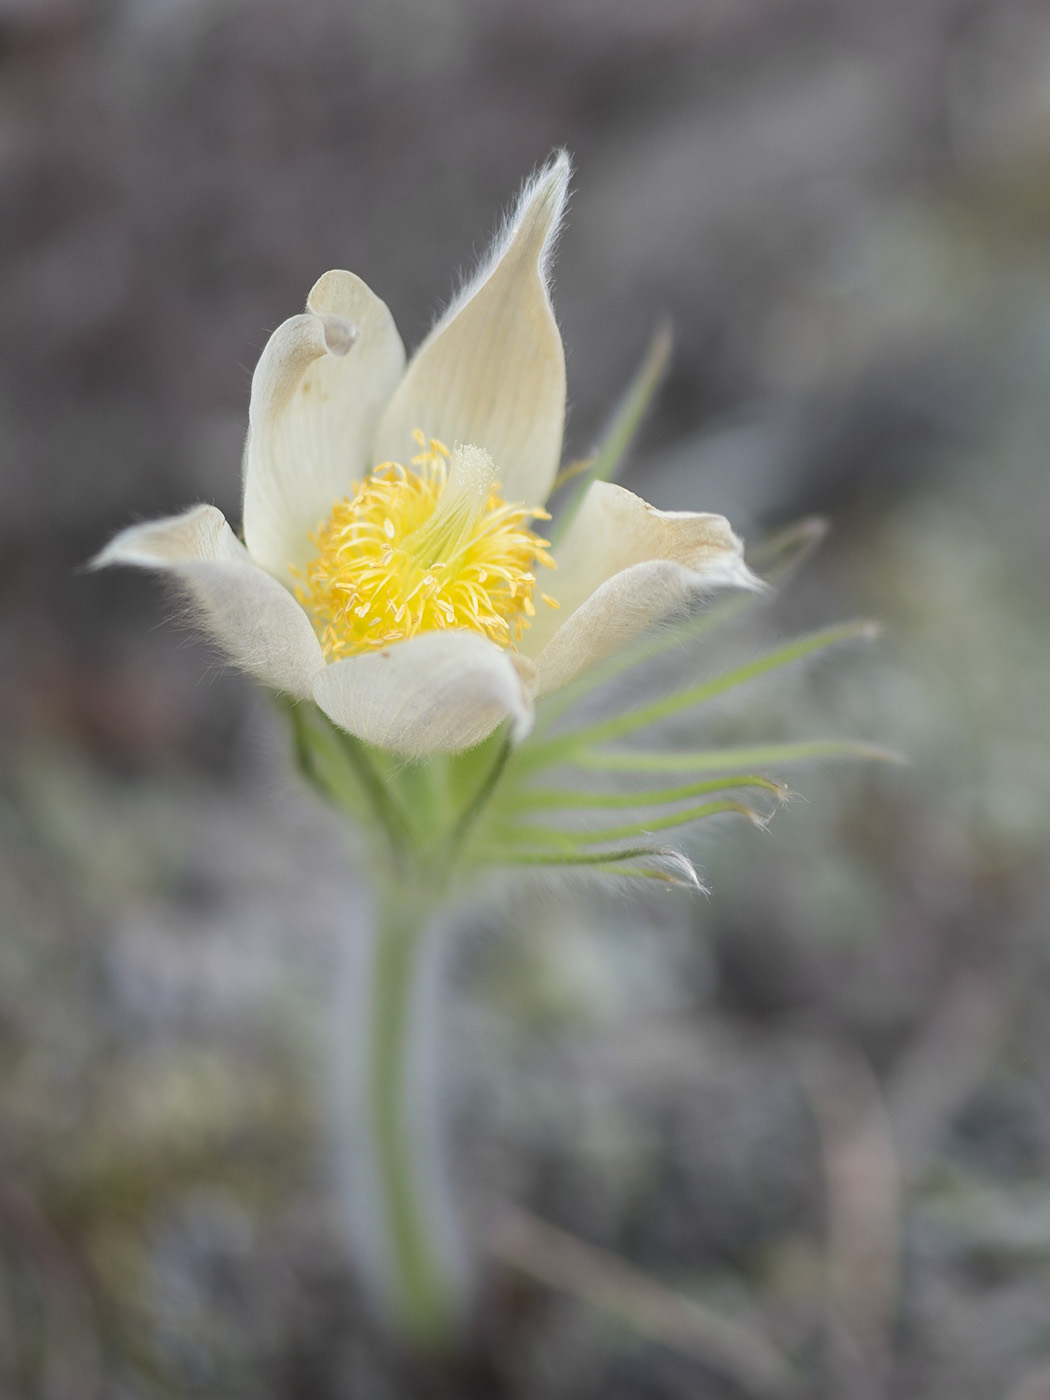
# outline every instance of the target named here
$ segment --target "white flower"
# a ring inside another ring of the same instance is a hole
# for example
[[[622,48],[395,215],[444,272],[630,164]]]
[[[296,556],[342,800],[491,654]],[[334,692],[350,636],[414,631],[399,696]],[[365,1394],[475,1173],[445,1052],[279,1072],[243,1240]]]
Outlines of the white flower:
[[[313,286],[304,311],[273,332],[253,376],[244,462],[243,545],[218,509],[208,505],[121,532],[96,558],[97,565],[130,564],[166,571],[185,587],[205,626],[233,661],[274,689],[315,701],[334,722],[371,744],[414,755],[473,746],[509,716],[516,739],[529,732],[535,698],[558,688],[690,596],[717,586],[755,586],[737,538],[721,515],[658,511],[627,490],[601,481],[592,483],[553,560],[531,525],[551,490],[559,467],[566,397],[564,355],[549,296],[548,266],[566,199],[570,163],[562,153],[528,184],[490,256],[408,362],[389,311],[362,281],[347,271],[329,271]]]

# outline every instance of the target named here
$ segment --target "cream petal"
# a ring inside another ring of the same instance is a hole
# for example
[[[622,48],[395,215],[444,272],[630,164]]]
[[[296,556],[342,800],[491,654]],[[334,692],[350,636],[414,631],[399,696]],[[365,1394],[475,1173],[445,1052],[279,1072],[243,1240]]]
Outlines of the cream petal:
[[[548,587],[561,604],[559,614],[542,609],[522,639],[522,650],[536,659],[538,695],[556,690],[603,656],[619,648],[645,626],[669,614],[691,596],[718,587],[763,588],[743,561],[743,545],[722,515],[659,511],[631,492],[611,483],[597,482],[591,486],[557,554],[558,570]]]
[[[416,428],[450,445],[473,444],[485,450],[494,460],[503,496],[507,501],[539,506],[546,500],[559,465],[565,410],[566,389],[564,352],[549,297],[548,267],[566,199],[570,166],[563,152],[527,185],[504,232],[474,280],[463,290],[417,351],[380,422],[375,459],[409,462],[418,450],[411,435]]]
[[[310,698],[312,679],[325,661],[309,618],[290,593],[253,562],[217,507],[202,504],[178,516],[127,528],[112,540],[93,561],[93,567],[121,564],[158,569],[174,576],[184,587],[200,623],[234,662],[267,685],[300,698]]]
[[[413,756],[461,750],[479,743],[503,720],[510,717],[515,741],[523,739],[531,729],[533,714],[529,690],[533,675],[532,665],[474,632],[444,630],[421,634],[386,648],[333,662],[316,676],[313,694],[318,705],[337,724],[371,744]]]
[[[303,568],[317,553],[308,537],[367,470],[376,424],[402,374],[405,359],[403,346],[387,306],[353,273],[337,270],[324,274],[310,291],[305,314],[287,319],[270,337],[253,376],[244,464],[244,537],[252,558],[290,588],[292,568]]]

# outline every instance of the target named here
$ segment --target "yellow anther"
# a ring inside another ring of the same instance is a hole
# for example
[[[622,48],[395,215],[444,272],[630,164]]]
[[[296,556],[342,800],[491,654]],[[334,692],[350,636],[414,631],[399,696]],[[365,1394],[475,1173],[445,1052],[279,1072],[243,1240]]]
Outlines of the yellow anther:
[[[545,512],[506,503],[494,488],[487,492],[484,505],[454,519],[455,529],[439,514],[437,528],[431,526],[449,478],[450,452],[444,443],[415,429],[411,437],[420,450],[409,469],[393,461],[376,467],[350,497],[336,503],[328,520],[310,537],[319,552],[312,564],[300,574],[295,592],[312,614],[324,652],[331,660],[378,648],[431,629],[456,628],[477,631],[503,647],[521,638],[535,609],[532,599],[538,564],[553,568],[546,542],[529,528],[530,518],[549,518]]]
[[[427,439],[421,429],[413,429],[412,435],[413,439],[422,450],[411,459],[411,465],[426,468],[433,468],[449,460],[451,454],[447,446],[438,439],[434,438]]]

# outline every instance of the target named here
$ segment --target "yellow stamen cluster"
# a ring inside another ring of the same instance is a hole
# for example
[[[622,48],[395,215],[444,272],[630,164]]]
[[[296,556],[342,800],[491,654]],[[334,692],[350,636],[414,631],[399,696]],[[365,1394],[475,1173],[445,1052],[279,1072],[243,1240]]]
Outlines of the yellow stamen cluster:
[[[457,628],[478,631],[501,646],[514,646],[535,614],[536,564],[554,567],[546,542],[528,527],[529,517],[550,518],[544,511],[504,503],[495,483],[483,488],[481,500],[467,492],[442,498],[449,481],[449,451],[441,442],[413,434],[422,451],[412,460],[412,471],[393,461],[377,466],[356,489],[354,496],[337,502],[328,521],[311,537],[319,554],[301,575],[296,594],[313,615],[325,655],[332,660],[389,645],[428,630]],[[555,600],[541,595],[552,608]]]

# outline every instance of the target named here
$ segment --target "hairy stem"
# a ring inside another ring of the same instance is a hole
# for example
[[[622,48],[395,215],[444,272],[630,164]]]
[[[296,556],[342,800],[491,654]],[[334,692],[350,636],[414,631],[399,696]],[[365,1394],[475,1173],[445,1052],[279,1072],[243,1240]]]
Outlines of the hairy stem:
[[[388,1256],[388,1292],[396,1323],[410,1341],[427,1349],[447,1345],[455,1320],[457,1288],[427,1209],[439,1187],[437,1164],[426,1159],[427,1145],[421,1132],[413,1132],[414,1111],[412,1075],[420,1057],[412,1055],[412,1037],[426,1032],[426,1017],[417,1018],[417,980],[428,970],[421,951],[431,911],[416,892],[390,887],[379,900],[370,990],[367,1078],[367,1119],[375,1163],[375,1177],[380,1199],[384,1240]]]

